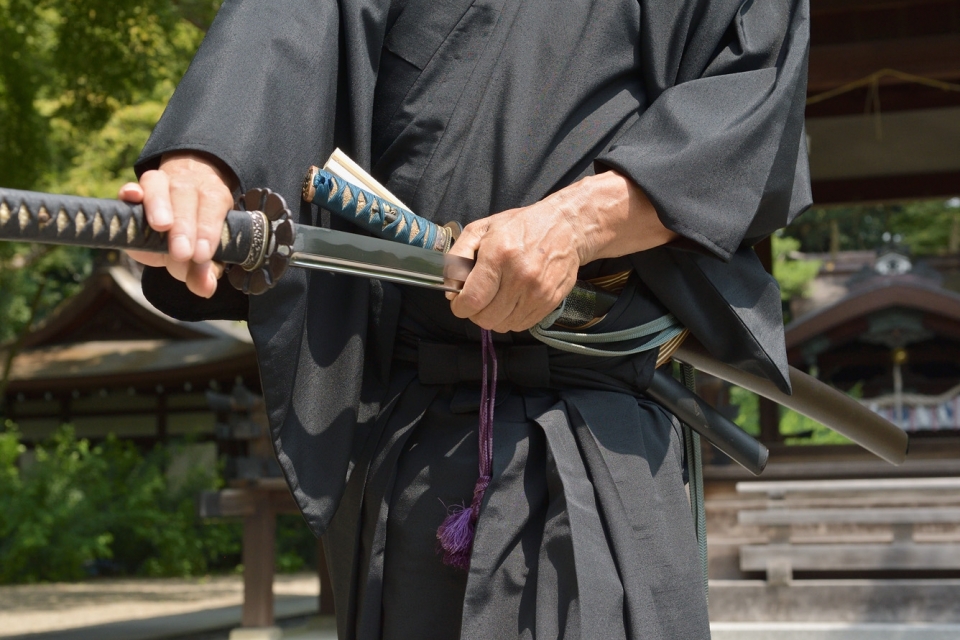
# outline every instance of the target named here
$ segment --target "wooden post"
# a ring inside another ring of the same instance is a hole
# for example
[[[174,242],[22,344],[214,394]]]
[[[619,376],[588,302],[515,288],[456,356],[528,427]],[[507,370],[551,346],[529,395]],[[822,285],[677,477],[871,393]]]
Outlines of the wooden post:
[[[779,405],[771,400],[760,397],[758,411],[759,415],[760,437],[761,442],[767,443],[783,441],[779,430]],[[772,275],[774,260],[772,238],[768,237],[756,244],[754,248],[765,270]]]
[[[242,627],[271,627],[274,622],[273,599],[273,587],[275,552],[275,515],[271,506],[268,491],[255,491],[254,508],[253,513],[244,517],[243,544],[242,553],[244,568],[244,599],[242,611]]]
[[[320,585],[319,604],[318,609],[319,615],[333,615],[335,614],[332,584],[322,541],[318,538],[317,542],[318,564],[318,570]]]
[[[759,397],[759,404],[760,442],[769,443],[781,442],[783,438],[779,430],[779,404],[764,397]]]

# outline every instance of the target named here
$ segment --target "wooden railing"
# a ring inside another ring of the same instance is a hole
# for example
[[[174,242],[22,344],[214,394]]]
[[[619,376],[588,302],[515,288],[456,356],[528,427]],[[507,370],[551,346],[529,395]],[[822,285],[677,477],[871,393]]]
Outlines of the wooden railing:
[[[299,513],[297,506],[284,480],[280,478],[266,478],[253,481],[245,481],[241,485],[217,491],[202,492],[199,499],[198,511],[201,518],[243,518],[243,532],[242,553],[244,588],[244,598],[242,610],[242,626],[247,627],[269,627],[274,625],[273,586],[275,559],[275,532],[277,515]],[[320,598],[318,604],[318,614],[333,614],[332,590],[321,543],[318,539],[318,571],[320,579]]]
[[[747,544],[740,547],[740,569],[744,572],[765,572],[769,584],[788,585],[797,571],[833,574],[871,572],[960,572],[960,478],[918,478],[911,479],[790,481],[778,482],[742,482],[737,484],[738,495],[766,494],[762,509],[742,509],[738,514],[739,525],[762,527],[767,539],[763,544]]]

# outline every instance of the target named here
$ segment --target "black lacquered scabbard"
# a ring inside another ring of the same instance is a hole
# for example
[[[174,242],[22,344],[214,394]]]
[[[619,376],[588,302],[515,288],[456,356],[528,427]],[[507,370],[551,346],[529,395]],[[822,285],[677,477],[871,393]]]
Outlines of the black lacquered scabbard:
[[[114,200],[69,196],[0,188],[0,240],[5,240],[163,253],[167,253],[167,233],[153,230],[146,222],[142,206]],[[287,263],[287,256],[277,253],[278,244],[289,245],[292,240],[292,230],[283,198],[266,190],[251,190],[237,204],[240,209],[228,211],[214,260],[231,265],[239,265],[244,273],[231,277],[231,282],[243,290],[265,289],[281,274]]]
[[[738,427],[709,404],[662,369],[657,369],[646,393],[725,454],[756,476],[761,474],[768,460],[769,452],[765,446]]]

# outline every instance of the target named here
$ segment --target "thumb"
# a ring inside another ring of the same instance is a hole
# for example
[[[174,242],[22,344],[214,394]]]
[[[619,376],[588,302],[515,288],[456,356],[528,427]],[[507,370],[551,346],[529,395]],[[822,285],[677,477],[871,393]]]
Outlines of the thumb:
[[[455,242],[447,254],[474,260],[476,254],[487,225],[482,225],[475,222],[468,225],[464,228]],[[445,295],[446,299],[450,301],[454,300],[457,294],[449,291]]]

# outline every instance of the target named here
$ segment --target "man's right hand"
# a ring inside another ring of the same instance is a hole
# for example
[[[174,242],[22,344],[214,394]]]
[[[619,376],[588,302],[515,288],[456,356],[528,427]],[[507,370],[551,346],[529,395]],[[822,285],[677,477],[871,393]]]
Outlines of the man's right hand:
[[[169,254],[129,251],[130,256],[145,265],[166,268],[175,278],[186,283],[189,290],[197,295],[208,298],[216,291],[218,277],[222,274],[222,266],[211,261],[219,244],[223,221],[235,202],[231,191],[237,186],[238,180],[222,162],[210,155],[192,151],[163,154],[159,169],[145,172],[138,183],[127,183],[120,189],[118,197],[124,201],[143,204],[148,224],[155,230],[168,232]]]

